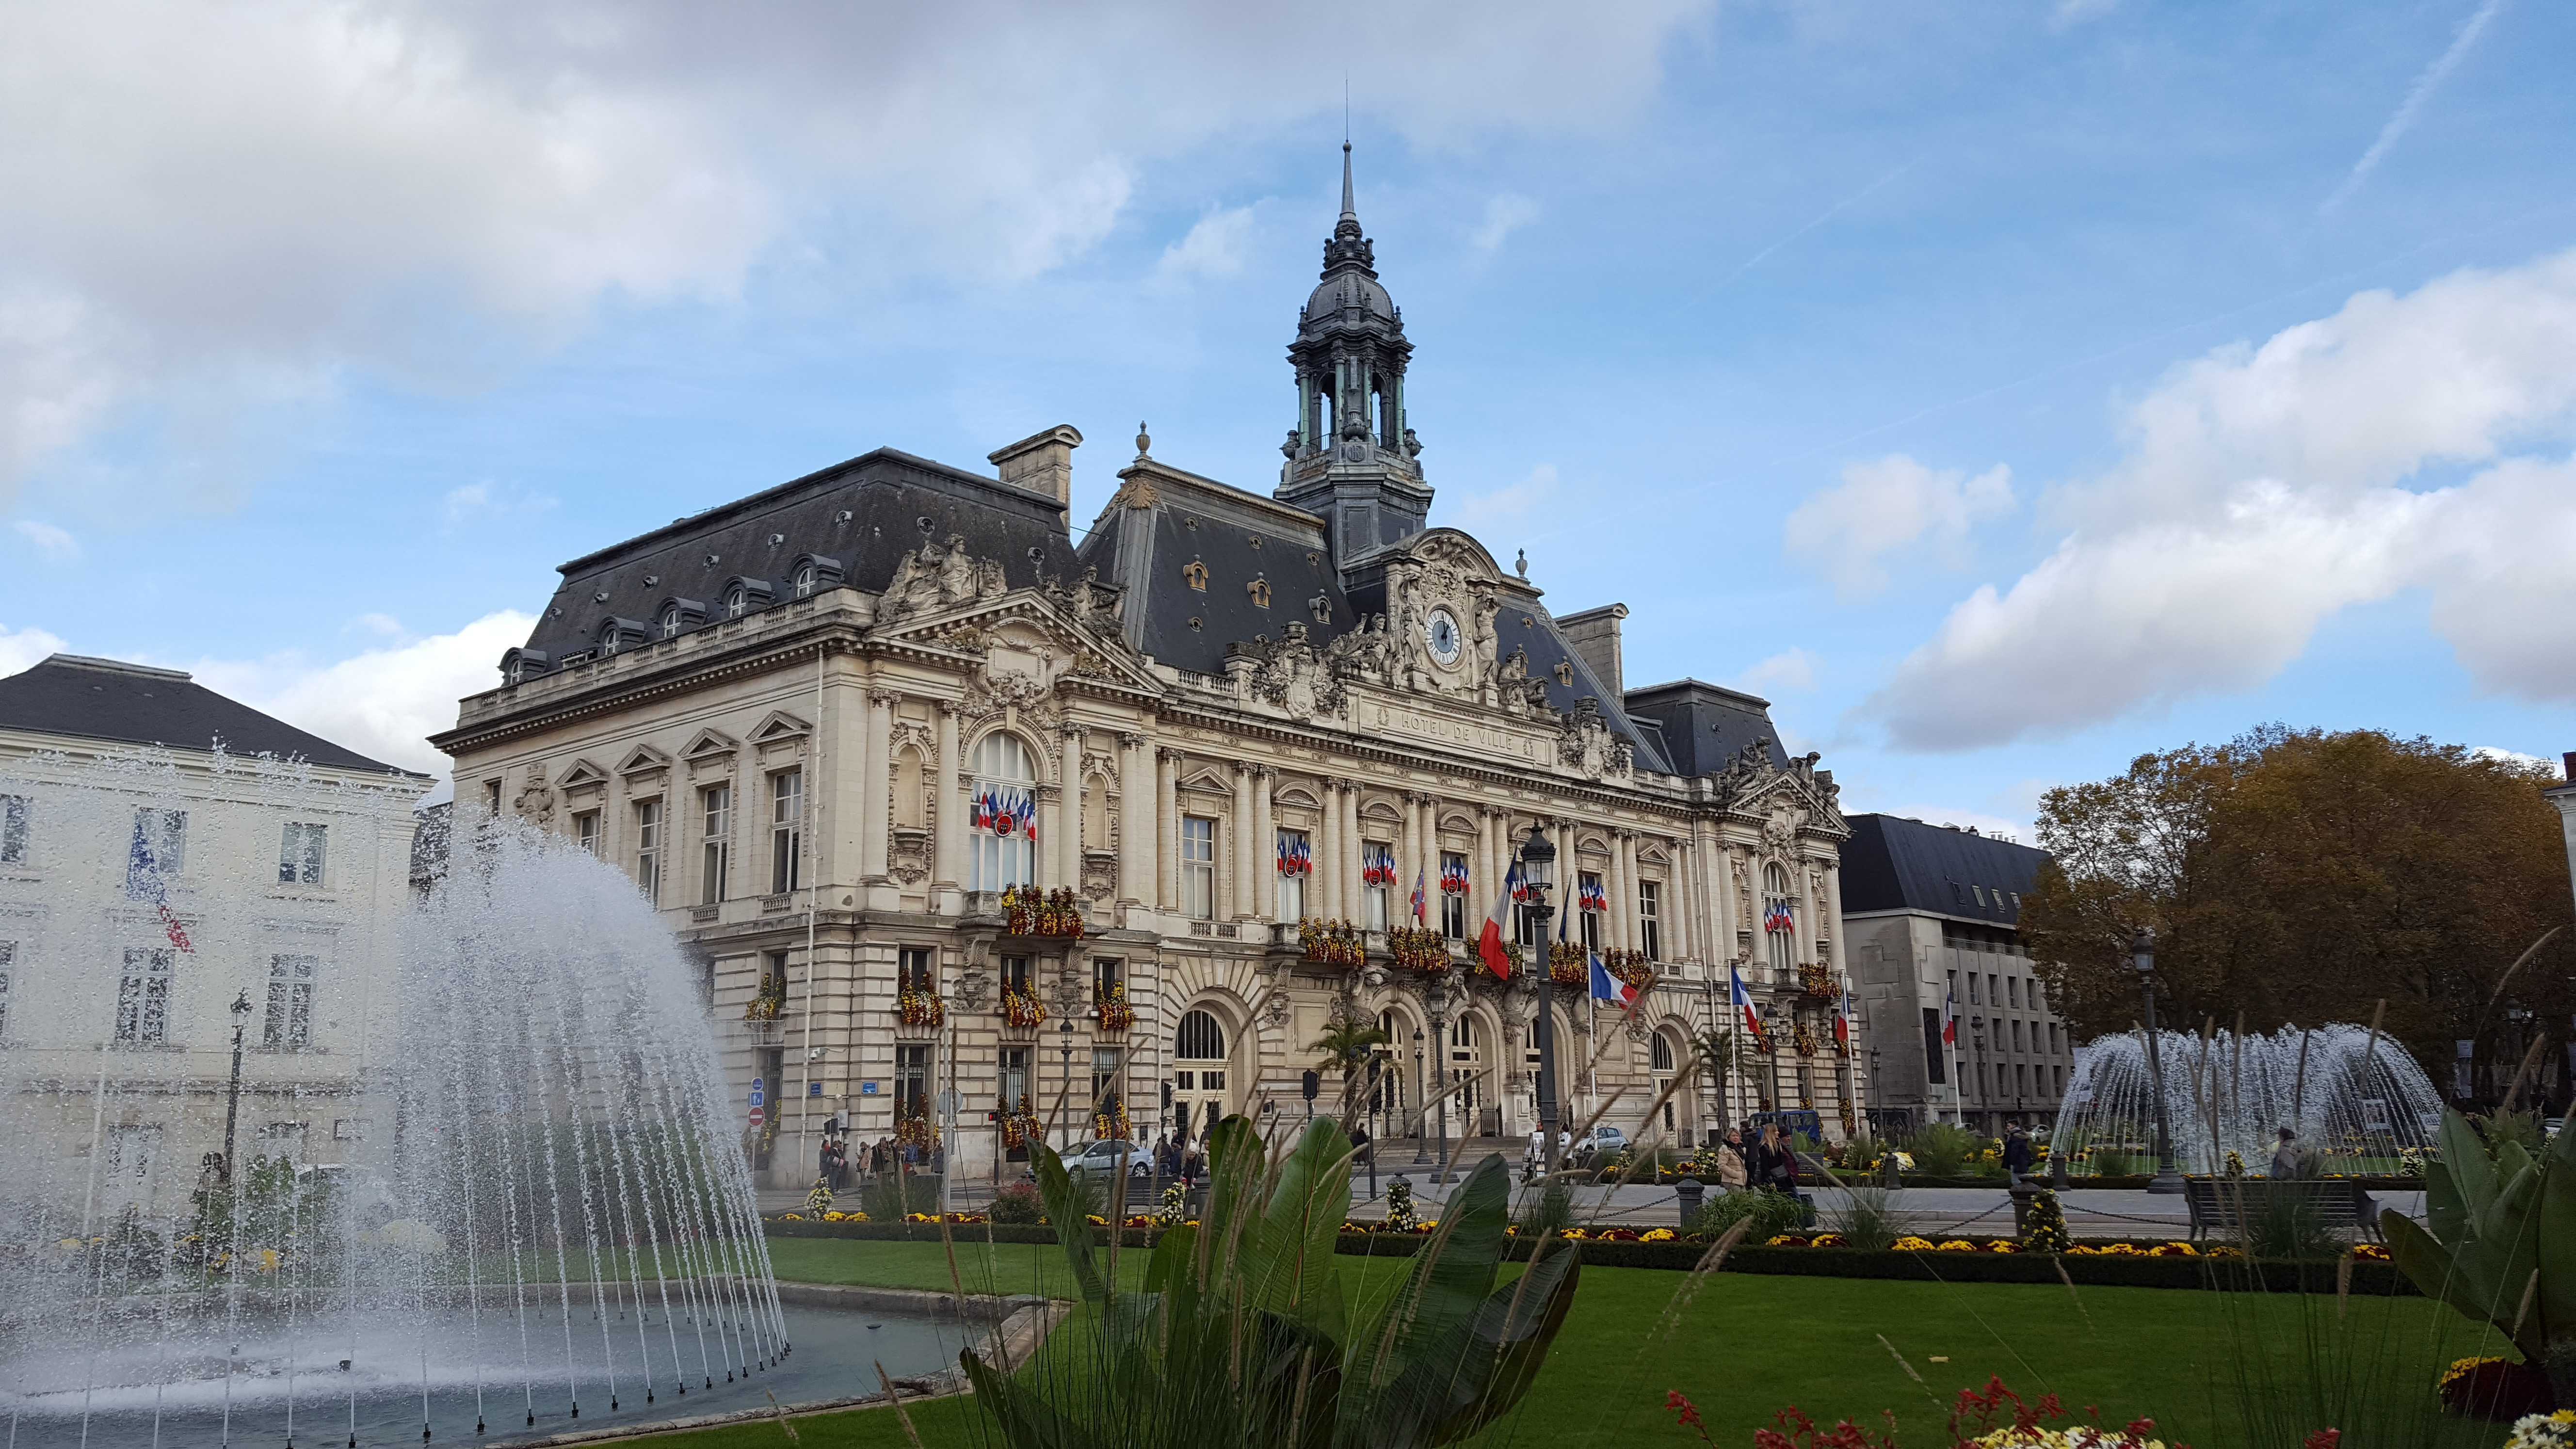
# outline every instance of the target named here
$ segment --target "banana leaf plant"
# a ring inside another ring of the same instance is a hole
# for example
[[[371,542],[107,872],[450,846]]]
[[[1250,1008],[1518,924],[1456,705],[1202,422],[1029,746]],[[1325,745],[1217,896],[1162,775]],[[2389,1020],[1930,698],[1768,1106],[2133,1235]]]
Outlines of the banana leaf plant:
[[[1499,1155],[1473,1168],[1384,1303],[1354,1302],[1335,1266],[1334,1241],[1348,1209],[1350,1143],[1336,1122],[1317,1118],[1274,1158],[1247,1118],[1231,1117],[1213,1132],[1209,1199],[1202,1222],[1168,1229],[1151,1249],[1140,1292],[1118,1288],[1114,1258],[1093,1243],[1080,1201],[1057,1155],[1033,1143],[1034,1175],[1085,1307],[1026,1365],[995,1365],[967,1349],[960,1364],[1012,1449],[1201,1449],[1214,1442],[1271,1449],[1427,1449],[1466,1438],[1509,1411],[1527,1391],[1572,1303],[1580,1267],[1573,1243],[1546,1240],[1523,1275],[1497,1287],[1507,1236],[1509,1176]]]
[[[2393,1210],[2382,1212],[2382,1230],[2394,1262],[2422,1292],[2504,1332],[2530,1363],[2546,1371],[2559,1404],[2576,1406],[2576,1133],[2562,1130],[2535,1156],[2516,1142],[2500,1142],[2491,1149],[2463,1117],[2447,1112],[2438,1136],[2439,1158],[2427,1170],[2426,1198],[2428,1230]]]

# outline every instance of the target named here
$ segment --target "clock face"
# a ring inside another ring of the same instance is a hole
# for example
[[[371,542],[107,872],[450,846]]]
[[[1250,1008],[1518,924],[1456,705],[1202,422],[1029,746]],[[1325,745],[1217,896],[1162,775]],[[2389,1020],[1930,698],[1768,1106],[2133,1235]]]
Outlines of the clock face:
[[[1456,663],[1462,650],[1462,636],[1456,618],[1445,608],[1436,608],[1429,613],[1426,623],[1426,643],[1433,657],[1444,666]]]

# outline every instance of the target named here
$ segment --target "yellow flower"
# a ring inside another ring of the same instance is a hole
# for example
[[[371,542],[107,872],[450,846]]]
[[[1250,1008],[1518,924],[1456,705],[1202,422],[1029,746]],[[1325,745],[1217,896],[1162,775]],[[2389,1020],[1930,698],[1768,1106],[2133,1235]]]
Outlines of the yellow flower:
[[[1903,1251],[1927,1251],[1935,1249],[1935,1244],[1930,1240],[1916,1235],[1908,1235],[1899,1238],[1892,1245],[1892,1250]]]
[[[1978,1251],[1977,1245],[1964,1239],[1952,1239],[1940,1242],[1937,1246],[1938,1251]]]
[[[1638,1241],[1645,1242],[1658,1242],[1674,1240],[1678,1236],[1674,1230],[1667,1228],[1655,1228],[1641,1235]]]

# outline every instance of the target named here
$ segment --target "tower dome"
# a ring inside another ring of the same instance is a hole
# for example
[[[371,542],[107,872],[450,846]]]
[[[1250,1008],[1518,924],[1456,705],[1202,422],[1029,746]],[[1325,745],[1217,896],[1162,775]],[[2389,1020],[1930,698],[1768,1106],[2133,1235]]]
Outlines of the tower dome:
[[[1327,517],[1335,555],[1346,562],[1421,529],[1432,497],[1417,460],[1422,447],[1406,421],[1403,390],[1412,344],[1404,336],[1401,312],[1374,270],[1373,246],[1356,216],[1350,144],[1345,141],[1341,214],[1325,245],[1321,276],[1302,311],[1288,354],[1298,385],[1298,421],[1281,447],[1286,460],[1276,498]]]

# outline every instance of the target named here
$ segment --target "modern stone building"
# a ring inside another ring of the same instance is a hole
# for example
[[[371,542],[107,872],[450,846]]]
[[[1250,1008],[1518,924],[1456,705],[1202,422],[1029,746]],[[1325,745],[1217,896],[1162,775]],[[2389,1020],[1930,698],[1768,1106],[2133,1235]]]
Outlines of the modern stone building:
[[[1616,1095],[1606,1120],[1694,1139],[1724,1112],[1806,1105],[1848,1121],[1862,1087],[1827,1018],[1840,993],[1838,850],[1847,833],[1830,774],[1781,750],[1761,699],[1690,681],[1626,688],[1617,604],[1560,615],[1469,535],[1430,524],[1432,495],[1403,396],[1413,349],[1351,206],[1346,155],[1344,207],[1290,346],[1297,403],[1278,483],[1266,496],[1158,460],[1141,432],[1108,507],[1075,544],[1068,509],[1078,431],[1058,426],[991,453],[992,475],[881,449],[571,561],[533,634],[436,743],[454,757],[461,832],[476,809],[564,831],[625,868],[703,959],[752,1152],[784,1184],[806,1177],[827,1116],[864,1138],[933,1131],[955,1092],[954,1158],[968,1176],[1004,1170],[1026,1132],[1091,1135],[1093,1101],[1117,1103],[1136,1135],[1200,1130],[1226,1111],[1299,1115],[1314,1042],[1334,1019],[1376,1022],[1389,1032],[1378,1132],[1402,1136],[1426,1099],[1444,1104],[1450,1133],[1526,1133],[1533,1121],[1536,981],[1474,969],[1467,952],[1532,825],[1560,845],[1560,903],[1576,936],[1655,984],[1627,1021],[1559,988],[1560,1079],[1577,1120]],[[1775,1051],[1718,1094],[1688,1090],[1641,1122],[1703,1032],[1730,1020],[1727,967],[1735,964],[1773,1022]],[[1005,893],[1066,892],[1071,910],[1009,911]],[[1402,941],[1418,881],[1433,947]],[[1300,922],[1349,922],[1343,943],[1308,942]]]
[[[1976,831],[1888,815],[1850,816],[1850,838],[1843,848],[1844,914],[1849,932],[1849,967],[1869,1032],[1873,1118],[1889,1130],[1934,1121],[1958,1122],[1992,1134],[2010,1117],[2029,1125],[2054,1123],[2074,1066],[2073,1043],[2042,989],[2016,927],[2023,898],[2048,853]]]
[[[432,781],[348,751],[209,690],[178,671],[58,654],[0,682],[0,1148],[11,1168],[0,1188],[0,1222],[58,1221],[44,1214],[69,1210],[94,1226],[130,1209],[153,1220],[180,1214],[234,1125],[236,1163],[266,1157],[334,1164],[369,1130],[352,1094],[391,1022],[389,961],[407,893],[414,805]],[[236,1098],[233,1041],[242,1042]]]

